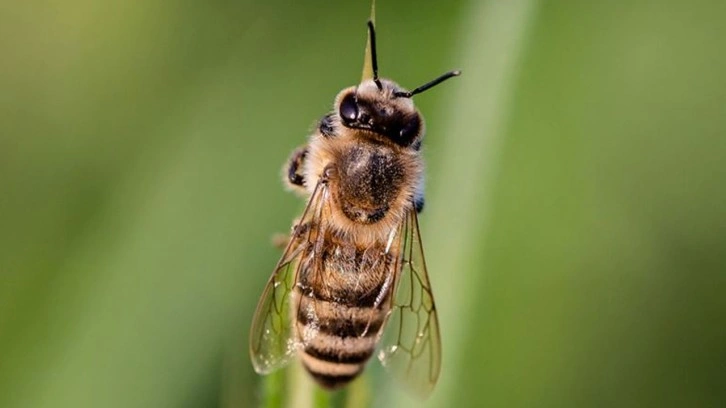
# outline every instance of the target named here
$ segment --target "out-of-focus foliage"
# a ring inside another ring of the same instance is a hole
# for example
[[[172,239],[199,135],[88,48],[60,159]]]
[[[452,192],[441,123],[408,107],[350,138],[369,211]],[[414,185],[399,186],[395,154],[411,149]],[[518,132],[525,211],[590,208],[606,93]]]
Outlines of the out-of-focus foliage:
[[[416,99],[427,120],[428,197],[421,224],[442,325],[444,364],[440,384],[425,406],[724,406],[726,362],[726,165],[726,52],[726,7],[721,1],[665,2],[511,1],[429,3],[378,0],[377,8],[380,73],[412,88],[453,67],[465,73]],[[215,1],[187,3],[164,1],[98,2],[5,2],[0,8],[0,392],[1,407],[253,407],[262,391],[247,358],[246,336],[255,303],[279,253],[269,244],[272,233],[286,230],[302,204],[279,186],[280,167],[291,149],[302,143],[315,120],[329,109],[336,91],[359,80],[369,3]],[[417,406],[372,363],[368,379],[376,406]]]

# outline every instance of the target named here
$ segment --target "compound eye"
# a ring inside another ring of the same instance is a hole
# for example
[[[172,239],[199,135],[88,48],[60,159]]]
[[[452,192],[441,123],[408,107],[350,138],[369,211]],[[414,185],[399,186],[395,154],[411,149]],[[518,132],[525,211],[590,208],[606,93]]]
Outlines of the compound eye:
[[[401,129],[399,133],[400,140],[404,145],[408,145],[412,143],[416,139],[419,134],[421,130],[421,123],[419,118],[417,115],[410,118]]]
[[[354,94],[351,93],[344,97],[344,98],[340,105],[339,112],[341,118],[346,122],[351,122],[355,121],[358,117],[358,109]]]

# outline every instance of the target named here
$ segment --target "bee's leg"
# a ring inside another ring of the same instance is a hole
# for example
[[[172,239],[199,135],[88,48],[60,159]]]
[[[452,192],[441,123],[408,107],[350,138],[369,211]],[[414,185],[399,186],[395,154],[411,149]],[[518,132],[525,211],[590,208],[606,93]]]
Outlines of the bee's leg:
[[[290,233],[276,233],[273,235],[271,240],[274,247],[283,250],[286,248],[291,240],[292,235],[294,235],[299,223],[300,223],[300,219],[297,218],[293,220],[293,222]]]
[[[337,133],[335,128],[333,119],[334,115],[333,113],[328,113],[322,117],[318,125],[318,130],[320,134],[327,138],[335,137]]]
[[[301,193],[305,192],[305,180],[303,171],[304,165],[308,150],[307,145],[301,146],[294,150],[288,161],[283,168],[283,181],[291,190],[301,192]]]
[[[422,194],[421,196],[415,197],[414,202],[414,207],[415,211],[419,214],[422,212],[424,205],[424,198]]]
[[[416,184],[415,190],[414,190],[412,199],[413,203],[413,207],[417,214],[421,213],[424,207],[425,186],[424,179],[425,178],[421,177]]]
[[[289,234],[279,233],[275,233],[272,237],[272,244],[274,247],[278,249],[283,250],[287,247],[290,241],[290,236]]]

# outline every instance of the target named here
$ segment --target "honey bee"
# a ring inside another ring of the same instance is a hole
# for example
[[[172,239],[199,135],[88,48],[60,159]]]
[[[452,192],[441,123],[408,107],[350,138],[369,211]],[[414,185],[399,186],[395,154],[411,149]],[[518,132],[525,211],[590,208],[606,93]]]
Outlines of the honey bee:
[[[393,81],[378,77],[374,24],[369,20],[368,25],[372,78],[343,90],[336,96],[333,111],[323,116],[307,144],[294,151],[284,172],[286,184],[309,197],[304,213],[294,225],[284,252],[266,286],[257,306],[250,332],[250,354],[255,371],[267,374],[285,365],[297,354],[306,370],[323,387],[333,389],[343,386],[358,376],[379,345],[378,356],[385,368],[416,394],[427,397],[438,379],[441,363],[441,348],[436,308],[426,269],[417,216],[424,204],[423,185],[424,167],[421,150],[425,122],[410,98],[456,75],[461,71],[451,71],[411,91],[405,90]]]

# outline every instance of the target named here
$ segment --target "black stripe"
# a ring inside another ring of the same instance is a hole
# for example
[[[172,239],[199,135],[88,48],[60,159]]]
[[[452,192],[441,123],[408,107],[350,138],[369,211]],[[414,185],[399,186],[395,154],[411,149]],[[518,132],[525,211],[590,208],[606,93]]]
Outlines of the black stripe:
[[[367,319],[361,319],[351,320],[334,318],[318,319],[313,320],[309,314],[304,311],[305,307],[299,307],[297,313],[297,321],[302,325],[315,324],[320,332],[342,338],[355,337],[368,337],[377,335],[385,319],[385,313],[381,312],[376,314],[369,322]],[[330,308],[335,308],[335,305],[331,305]],[[343,304],[342,307],[347,307]]]
[[[314,292],[314,297],[321,300],[338,303],[349,307],[366,308],[374,307],[382,286],[383,282],[380,285],[367,292],[361,292],[357,293],[348,289],[334,290],[330,287],[328,296],[321,292]]]
[[[376,302],[385,282],[381,281],[379,285],[365,292],[356,292],[348,288],[342,288],[336,289],[329,286],[321,291],[305,284],[304,280],[301,280],[295,288],[301,296],[307,296],[319,301],[333,303],[349,307],[364,308],[372,308],[376,306]],[[388,295],[382,299],[380,303],[383,304],[390,294],[389,292]]]
[[[333,350],[332,348],[322,349],[316,347],[312,344],[308,344],[303,351],[311,356],[320,360],[333,363],[356,364],[361,364],[366,362],[373,354],[374,348],[360,352],[351,352],[343,349],[337,350]]]
[[[307,365],[303,364],[306,369],[311,376],[315,379],[318,384],[325,388],[329,389],[333,389],[341,387],[345,385],[357,377],[360,373],[360,371],[354,374],[348,375],[334,375],[316,372],[312,371]]]

